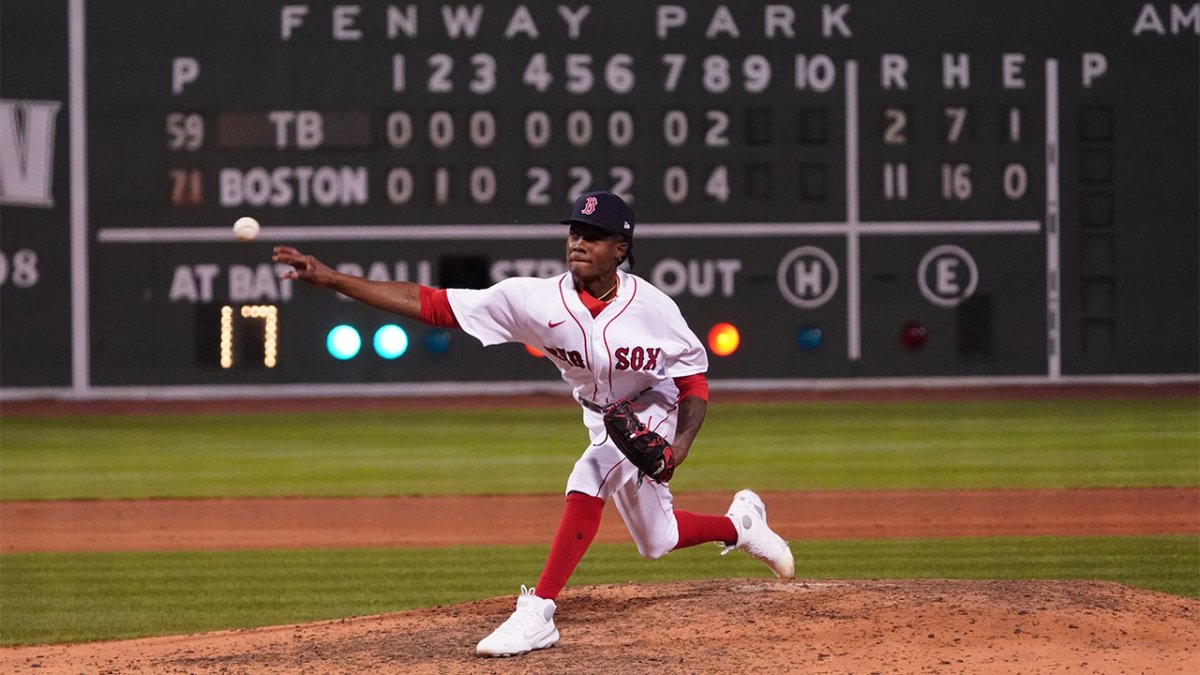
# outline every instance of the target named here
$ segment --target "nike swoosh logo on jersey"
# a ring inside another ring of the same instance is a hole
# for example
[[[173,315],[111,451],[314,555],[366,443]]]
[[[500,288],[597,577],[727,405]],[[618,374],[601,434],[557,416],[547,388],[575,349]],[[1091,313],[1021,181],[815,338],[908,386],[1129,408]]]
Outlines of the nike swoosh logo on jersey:
[[[561,320],[556,322],[554,321],[549,321],[547,325],[548,325],[549,328],[554,328],[561,324],[565,322],[565,320]]]

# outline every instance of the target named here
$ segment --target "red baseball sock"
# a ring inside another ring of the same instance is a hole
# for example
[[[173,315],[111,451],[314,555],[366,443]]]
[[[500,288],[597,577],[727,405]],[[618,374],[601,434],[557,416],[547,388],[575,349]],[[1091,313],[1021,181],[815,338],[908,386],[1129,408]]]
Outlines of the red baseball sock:
[[[595,537],[600,524],[604,501],[593,496],[572,492],[566,496],[565,509],[543,570],[535,588],[535,593],[538,597],[552,600],[556,598]]]
[[[728,545],[733,545],[737,540],[737,533],[732,521],[728,517],[696,514],[676,509],[674,513],[679,533],[679,542],[674,549],[679,549],[709,542],[722,542]]]

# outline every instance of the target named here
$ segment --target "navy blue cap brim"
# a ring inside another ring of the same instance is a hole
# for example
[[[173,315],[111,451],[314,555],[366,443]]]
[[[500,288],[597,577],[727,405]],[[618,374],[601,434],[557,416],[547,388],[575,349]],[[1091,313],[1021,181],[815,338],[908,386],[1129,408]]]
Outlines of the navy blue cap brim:
[[[577,224],[585,225],[625,237],[632,237],[632,233],[620,230],[616,230],[599,223],[577,218],[569,218],[558,221],[559,223],[568,225]]]

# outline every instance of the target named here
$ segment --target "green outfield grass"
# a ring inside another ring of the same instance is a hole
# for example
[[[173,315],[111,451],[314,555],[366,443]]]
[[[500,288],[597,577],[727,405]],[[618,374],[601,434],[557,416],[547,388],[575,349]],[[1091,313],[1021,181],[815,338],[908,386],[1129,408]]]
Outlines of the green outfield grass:
[[[0,500],[98,498],[557,493],[586,442],[577,408],[450,411],[46,418],[4,418],[0,423]],[[1130,487],[1200,485],[1200,400],[1187,397],[1120,400],[987,401],[935,403],[714,405],[688,463],[672,481],[679,491],[729,490],[751,485],[762,490],[829,489]]]
[[[361,549],[163,553],[30,554],[3,555],[0,579],[0,642],[4,645],[97,640],[292,623],[380,613],[497,596],[514,596],[521,582],[532,585],[545,556],[546,546],[494,548],[410,549]],[[1200,598],[1200,537],[1073,538],[1032,537],[818,542],[794,542],[799,577],[806,579],[879,579],[938,578],[981,579],[1105,579]],[[702,546],[674,553],[659,562],[640,559],[632,545],[593,545],[561,599],[564,612],[570,612],[570,588],[575,585],[737,577],[770,578],[764,565],[742,554],[719,557],[717,546]],[[462,637],[469,644],[483,635]]]

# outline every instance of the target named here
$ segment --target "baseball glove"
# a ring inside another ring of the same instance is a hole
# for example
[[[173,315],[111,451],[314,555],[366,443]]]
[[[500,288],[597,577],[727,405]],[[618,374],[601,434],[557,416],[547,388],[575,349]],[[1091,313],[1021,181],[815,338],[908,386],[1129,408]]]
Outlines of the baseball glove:
[[[608,407],[603,416],[605,427],[612,441],[639,471],[638,483],[640,487],[642,474],[661,484],[669,481],[675,468],[672,448],[665,438],[650,429],[640,421],[634,412],[630,401],[623,399]]]

